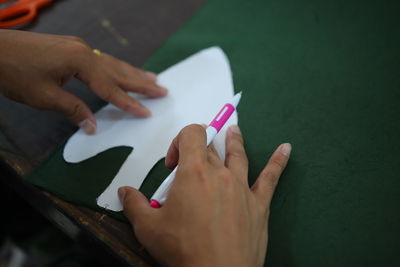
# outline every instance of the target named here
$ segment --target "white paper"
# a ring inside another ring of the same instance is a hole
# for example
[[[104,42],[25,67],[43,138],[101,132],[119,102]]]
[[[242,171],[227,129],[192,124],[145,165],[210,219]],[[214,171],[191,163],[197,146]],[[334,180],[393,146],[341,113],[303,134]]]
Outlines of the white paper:
[[[97,205],[115,211],[121,211],[122,207],[117,194],[118,187],[127,186],[139,188],[152,167],[165,156],[168,148],[172,140],[184,126],[194,123],[209,124],[221,107],[227,102],[231,100],[234,94],[231,71],[227,57],[219,47],[212,47],[201,51],[173,66],[158,75],[158,83],[169,89],[169,93],[165,98],[151,99],[132,94],[136,98],[152,112],[152,116],[144,119],[135,117],[110,104],[98,111],[95,115],[97,122],[97,133],[93,135],[86,135],[82,130],[78,130],[68,141],[64,149],[63,157],[66,161],[72,163],[78,163],[111,148],[121,146],[129,146],[134,148],[109,186],[97,199]],[[237,116],[235,112],[213,142],[222,159],[225,153],[225,140],[226,130],[229,125],[237,124]]]

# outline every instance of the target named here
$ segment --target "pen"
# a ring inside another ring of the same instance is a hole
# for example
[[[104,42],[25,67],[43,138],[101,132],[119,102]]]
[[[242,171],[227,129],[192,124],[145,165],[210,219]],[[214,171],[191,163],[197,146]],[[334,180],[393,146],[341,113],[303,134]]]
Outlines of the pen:
[[[224,105],[209,125],[206,129],[207,142],[207,146],[212,142],[214,138],[228,120],[235,110],[241,98],[241,92],[236,94],[230,102]],[[150,202],[150,206],[154,208],[159,208],[163,205],[166,200],[176,174],[177,166],[168,176],[163,182],[153,195]]]

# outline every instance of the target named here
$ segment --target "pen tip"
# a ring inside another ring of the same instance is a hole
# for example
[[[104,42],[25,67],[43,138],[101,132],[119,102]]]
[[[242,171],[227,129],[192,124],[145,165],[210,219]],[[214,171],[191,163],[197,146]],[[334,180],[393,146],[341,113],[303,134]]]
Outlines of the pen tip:
[[[151,200],[150,202],[150,206],[154,208],[160,208],[161,206],[161,204],[157,201],[155,200]]]
[[[235,108],[236,108],[236,107],[240,101],[242,95],[242,91],[238,92],[240,93],[235,94],[231,103]]]

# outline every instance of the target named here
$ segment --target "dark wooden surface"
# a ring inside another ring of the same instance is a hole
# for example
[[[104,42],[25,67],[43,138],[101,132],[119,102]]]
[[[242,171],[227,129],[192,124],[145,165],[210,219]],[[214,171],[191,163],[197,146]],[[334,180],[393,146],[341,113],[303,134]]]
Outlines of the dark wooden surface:
[[[60,115],[46,111],[39,111],[11,101],[0,96],[0,176],[4,182],[16,191],[55,223],[66,233],[78,241],[87,243],[89,247],[104,253],[104,258],[112,256],[103,262],[107,265],[112,264],[139,266],[147,266],[156,264],[134,237],[129,225],[89,209],[68,203],[46,192],[42,192],[21,179],[27,175],[45,159],[53,149],[62,143],[77,128]],[[115,0],[111,1],[103,0],[57,0],[50,6],[42,9],[37,20],[21,29],[36,32],[80,36],[93,47],[109,53],[134,65],[141,66],[149,56],[203,4],[206,0]],[[96,97],[79,81],[73,80],[64,87],[79,96],[94,110],[105,104]]]

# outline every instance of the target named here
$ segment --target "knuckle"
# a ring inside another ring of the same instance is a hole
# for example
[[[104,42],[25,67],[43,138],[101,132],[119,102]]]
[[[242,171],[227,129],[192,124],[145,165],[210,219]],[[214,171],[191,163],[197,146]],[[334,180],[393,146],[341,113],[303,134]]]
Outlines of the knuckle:
[[[223,180],[226,183],[231,183],[232,181],[233,176],[232,175],[227,169],[223,168],[222,168],[218,171],[218,175],[219,179]]]
[[[118,93],[118,89],[111,87],[110,89],[106,90],[103,91],[99,93],[99,96],[105,100],[109,102],[112,102],[116,97]]]
[[[67,117],[74,121],[80,117],[80,114],[82,114],[84,110],[84,105],[82,103],[78,102],[71,105],[71,106],[67,113]]]
[[[197,161],[193,163],[192,164],[191,168],[194,174],[201,177],[203,176],[206,170],[206,166],[204,162],[200,161]]]
[[[182,129],[182,132],[187,133],[185,132],[191,133],[195,133],[204,132],[204,128],[201,125],[197,124],[192,124],[187,126]]]
[[[149,91],[145,86],[140,83],[140,81],[134,80],[134,78],[128,74],[122,73],[118,73],[115,75],[119,76],[116,78],[121,81],[121,85],[129,91],[145,95],[148,95]]]
[[[92,53],[90,48],[83,40],[81,41],[77,41],[73,40],[75,41],[68,41],[63,43],[63,47],[65,51],[68,51],[71,56],[75,58],[81,58],[85,56],[86,55],[91,55],[91,53]]]
[[[256,213],[257,214],[262,216],[263,217],[263,221],[265,221],[268,217],[267,218],[268,214],[269,208],[265,206],[265,205],[262,201],[256,200],[253,207]]]
[[[91,50],[86,44],[82,43],[76,42],[72,44],[71,45],[70,49],[78,55],[87,54],[87,53],[91,53]]]
[[[276,157],[272,157],[270,160],[270,164],[273,165],[278,168],[279,171],[282,171],[285,167],[285,165],[283,161]]]
[[[242,136],[243,135],[238,134],[234,134],[232,138],[233,138],[234,141],[239,143],[239,144],[243,146],[244,144],[244,140]]]
[[[262,172],[262,176],[265,178],[261,180],[263,181],[270,187],[274,187],[278,184],[279,178],[280,177],[277,173],[270,170],[265,170]]]
[[[229,158],[234,158],[241,159],[241,160],[246,162],[247,163],[248,161],[246,156],[245,155],[243,150],[239,149],[231,149],[227,151],[226,152],[226,157]]]
[[[257,206],[258,214],[263,214],[264,219],[268,218],[269,214],[269,207],[265,207],[265,205],[261,202],[257,202],[258,204]]]
[[[121,109],[128,112],[129,111],[131,110],[136,111],[134,110],[140,107],[138,104],[133,105],[125,102],[121,103],[117,106]]]
[[[190,177],[196,179],[200,181],[204,181],[206,180],[207,172],[207,167],[205,163],[198,161],[200,162],[194,162],[190,164],[184,164],[178,165],[177,173],[181,174],[178,176],[186,177]]]
[[[53,110],[62,111],[59,98],[58,99],[58,94],[56,90],[47,89],[42,91],[41,92],[41,101],[37,103],[36,107],[42,109],[48,109]]]
[[[207,159],[211,162],[220,162],[221,160],[217,152],[215,151],[209,150],[207,154]]]
[[[201,125],[197,124],[192,124],[183,128],[180,133],[179,132],[180,137],[188,136],[199,135],[204,134],[205,130],[204,129]]]

